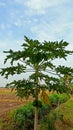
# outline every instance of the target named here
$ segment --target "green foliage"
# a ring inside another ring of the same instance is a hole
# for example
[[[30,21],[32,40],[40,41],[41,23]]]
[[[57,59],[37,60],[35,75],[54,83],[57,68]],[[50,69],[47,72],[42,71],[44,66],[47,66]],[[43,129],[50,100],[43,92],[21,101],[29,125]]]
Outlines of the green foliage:
[[[3,123],[1,119],[0,120],[0,129],[2,129]]]
[[[56,130],[54,129],[58,130],[62,130],[66,129],[69,130],[73,130],[73,97],[71,97],[68,101],[60,105],[60,109],[59,106],[55,109],[51,111],[50,112],[48,116],[47,114],[46,118],[45,116],[43,120],[42,118],[40,125],[39,126],[39,130],[42,130],[40,129],[45,130],[53,130],[51,129]],[[68,96],[65,94],[61,94],[63,95],[60,95],[63,100],[63,96]],[[59,115],[57,118],[57,114],[59,108]]]
[[[17,95],[23,98],[25,95],[25,97],[29,97],[31,95],[35,98],[38,93],[39,95],[40,89],[43,89],[43,87],[44,87],[50,90],[56,90],[61,93],[66,92],[68,88],[67,88],[62,84],[60,84],[60,76],[62,76],[62,77],[66,74],[73,75],[73,69],[69,67],[61,66],[57,66],[57,67],[53,64],[53,60],[57,59],[58,58],[62,59],[60,58],[66,59],[67,56],[73,53],[73,51],[66,50],[67,45],[70,44],[65,41],[61,40],[60,42],[56,41],[55,42],[45,41],[41,43],[37,40],[33,40],[25,36],[24,37],[24,42],[22,45],[22,50],[14,51],[11,49],[8,51],[4,51],[7,55],[4,61],[5,64],[9,59],[11,65],[10,67],[2,68],[1,73],[0,71],[1,76],[3,76],[8,79],[9,75],[21,74],[22,73],[32,72],[28,79],[29,80],[23,79],[16,81],[18,80],[16,80],[6,85],[11,87],[13,88],[11,89],[16,88],[17,92]],[[44,81],[45,85],[44,84],[42,88],[42,85],[38,83]],[[35,92],[37,87],[38,87],[38,92]],[[51,74],[53,76],[51,76],[47,74]],[[15,65],[15,61],[16,63],[18,65]],[[47,73],[44,73],[45,72]],[[58,76],[55,76],[56,75]]]
[[[55,125],[54,124],[55,120],[48,118],[47,121],[47,130],[56,130]]]
[[[40,120],[42,116],[43,117],[48,114],[51,110],[51,105],[49,104],[50,105],[45,104],[44,105],[43,104],[41,108],[39,108],[39,116]]]
[[[60,101],[60,103],[63,103],[67,101],[70,97],[71,96],[65,93],[64,93],[59,95]]]
[[[34,118],[34,109],[32,104],[28,104],[30,105],[23,106],[15,110],[8,114],[8,118],[6,122],[4,123],[2,128],[4,129],[2,130],[7,130],[5,129],[10,130],[30,130],[28,129],[33,130]]]
[[[50,115],[50,119],[51,117],[54,118],[55,116],[55,122],[56,130],[63,130],[61,129],[73,130],[73,97],[71,97],[68,101],[62,104],[52,111],[51,111],[49,115]],[[57,118],[57,113],[59,109],[59,115]]]
[[[61,83],[60,79],[62,76],[63,78],[65,74],[72,76],[73,76],[73,69],[69,67],[62,66],[58,66],[56,67],[53,63],[54,60],[57,59],[64,59],[66,60],[68,55],[72,54],[73,52],[73,51],[66,50],[67,45],[70,44],[65,41],[61,40],[60,42],[56,41],[55,42],[45,41],[41,43],[37,40],[33,40],[25,36],[24,37],[24,42],[22,45],[22,50],[14,51],[11,49],[8,51],[4,51],[5,54],[6,52],[6,57],[4,61],[4,64],[6,64],[8,60],[9,61],[11,66],[4,68],[0,71],[1,76],[3,76],[6,78],[8,78],[11,74],[12,76],[16,74],[17,75],[23,73],[28,74],[26,73],[30,73],[28,79],[24,78],[25,79],[16,80],[6,85],[14,89],[15,87],[16,91],[16,95],[22,98],[26,97],[27,99],[31,94],[35,99],[36,103],[34,104],[38,104],[38,98],[40,91],[40,90],[47,89],[50,91],[51,90],[56,90],[56,91],[61,93],[66,92],[68,91],[68,87]],[[19,122],[21,122],[21,116],[19,116]],[[38,122],[36,118],[35,116],[35,121]],[[36,128],[37,130],[37,126],[36,124]],[[37,105],[34,106],[37,107]],[[35,113],[37,113],[36,110]],[[22,125],[23,127],[23,122]],[[31,73],[29,72],[33,72]],[[43,86],[42,84],[43,82]]]
[[[19,63],[18,62],[16,66],[13,66],[5,68],[2,69],[2,73],[1,74],[2,76],[5,75],[5,78],[8,78],[8,75],[20,74],[24,72],[25,68],[26,67],[21,64]]]
[[[34,122],[34,108],[32,104],[27,104],[29,105],[23,106],[10,113],[9,116],[10,117],[8,121],[7,121],[5,125],[3,125],[3,129],[6,128],[8,130],[33,130]],[[40,108],[39,109],[39,118],[38,116],[39,120],[39,123],[42,116],[43,117],[48,114],[46,113],[49,113],[51,108],[49,105],[44,105]]]
[[[15,88],[16,92],[16,95],[22,98],[26,97],[27,98],[30,96],[28,95],[33,95],[31,96],[35,97],[35,95],[34,91],[36,86],[35,82],[33,82],[28,80],[22,79],[24,80],[17,80],[19,81],[14,80],[14,81],[6,85],[9,86],[13,89]]]
[[[45,130],[56,130],[55,125],[54,126],[55,119],[51,117],[50,119],[48,115],[44,117],[41,122],[39,126],[39,130],[42,130],[40,129]]]
[[[49,97],[51,103],[58,103],[59,99],[60,99],[59,94],[51,94]]]
[[[34,111],[33,107],[30,103],[28,106],[23,107],[19,109],[17,109],[16,113],[15,113],[13,121],[14,121],[14,129],[17,130],[15,129],[19,130],[18,129],[24,130],[25,129],[26,130],[31,129],[29,130],[33,129],[33,123]]]
[[[42,102],[40,100],[36,100],[36,98],[33,102],[33,106],[40,107],[42,107]]]
[[[54,93],[54,94],[49,95],[49,97],[51,104],[54,103],[58,104],[58,102],[63,103],[67,101],[70,97],[69,95],[65,93],[61,94]]]

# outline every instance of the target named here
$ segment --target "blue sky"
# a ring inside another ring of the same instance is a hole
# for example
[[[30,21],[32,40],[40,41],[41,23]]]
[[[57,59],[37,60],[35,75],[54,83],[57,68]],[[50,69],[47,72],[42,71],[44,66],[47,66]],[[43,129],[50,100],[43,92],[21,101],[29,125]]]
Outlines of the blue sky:
[[[70,44],[68,47],[68,49],[73,50],[73,1],[71,0],[0,0],[0,68],[4,66],[3,63],[5,55],[3,54],[3,50],[8,50],[11,48],[15,50],[19,49],[21,44],[23,43],[24,35],[25,35],[33,39],[38,39],[41,41],[45,40],[50,41],[48,40],[53,41],[57,40],[59,41],[63,39],[70,43]],[[68,58],[68,62],[67,65],[73,65],[73,60],[72,58],[73,56],[72,56]],[[4,82],[2,81],[6,82],[6,80],[1,77],[0,79],[1,84]]]

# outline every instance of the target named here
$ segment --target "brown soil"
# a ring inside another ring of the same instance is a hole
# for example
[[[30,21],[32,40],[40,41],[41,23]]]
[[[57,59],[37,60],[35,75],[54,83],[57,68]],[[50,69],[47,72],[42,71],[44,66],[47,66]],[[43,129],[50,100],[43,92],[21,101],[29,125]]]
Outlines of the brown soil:
[[[8,112],[11,110],[12,110],[20,106],[21,105],[26,104],[32,100],[31,97],[29,100],[25,100],[25,99],[21,101],[22,100],[18,99],[18,96],[17,98],[14,92],[12,93],[11,94],[11,90],[6,88],[0,88],[0,117],[2,117]]]

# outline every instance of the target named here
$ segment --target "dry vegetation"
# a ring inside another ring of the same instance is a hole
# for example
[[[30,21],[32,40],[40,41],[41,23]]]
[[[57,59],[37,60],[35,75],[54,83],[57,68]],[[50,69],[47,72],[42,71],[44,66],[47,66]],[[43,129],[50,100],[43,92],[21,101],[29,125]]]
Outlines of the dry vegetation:
[[[27,104],[28,102],[32,100],[32,98],[30,98],[30,99],[26,101],[26,99],[22,100],[17,97],[16,98],[15,91],[11,92],[11,89],[5,88],[0,88],[0,118],[2,116],[7,112],[18,107],[23,104]]]

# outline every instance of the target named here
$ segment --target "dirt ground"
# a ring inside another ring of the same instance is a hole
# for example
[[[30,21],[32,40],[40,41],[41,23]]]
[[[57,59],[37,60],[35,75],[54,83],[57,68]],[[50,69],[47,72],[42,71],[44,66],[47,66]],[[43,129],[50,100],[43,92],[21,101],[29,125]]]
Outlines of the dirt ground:
[[[25,99],[21,101],[18,97],[17,98],[14,92],[11,92],[11,90],[6,88],[0,88],[0,116],[1,118],[4,114],[5,116],[5,112],[6,114],[7,112],[16,108],[20,106],[21,105],[26,104],[32,100],[31,98],[28,100]]]

